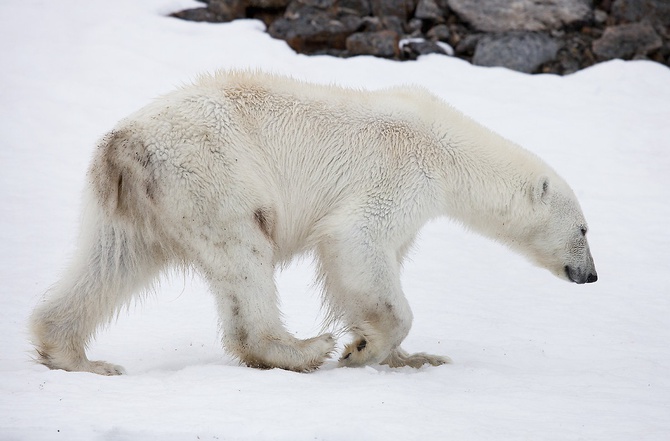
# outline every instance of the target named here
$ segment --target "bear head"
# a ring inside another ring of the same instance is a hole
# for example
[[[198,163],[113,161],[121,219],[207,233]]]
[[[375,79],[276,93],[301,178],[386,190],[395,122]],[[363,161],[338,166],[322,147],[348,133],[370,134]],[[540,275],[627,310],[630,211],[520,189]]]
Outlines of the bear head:
[[[521,238],[517,236],[516,244],[521,245],[520,251],[541,267],[546,268],[560,278],[579,284],[596,282],[598,277],[586,237],[588,229],[585,219],[576,197],[568,185],[558,176],[540,176],[528,187],[525,199],[528,208],[527,219],[521,222],[524,226]]]

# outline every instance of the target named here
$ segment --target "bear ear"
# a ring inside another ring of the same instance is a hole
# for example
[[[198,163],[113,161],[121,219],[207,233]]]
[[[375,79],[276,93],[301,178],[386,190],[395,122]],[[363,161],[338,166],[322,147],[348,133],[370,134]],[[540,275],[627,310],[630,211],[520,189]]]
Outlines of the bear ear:
[[[534,185],[531,189],[531,196],[532,200],[536,203],[541,202],[546,202],[550,186],[549,178],[545,176],[540,176],[537,180]]]

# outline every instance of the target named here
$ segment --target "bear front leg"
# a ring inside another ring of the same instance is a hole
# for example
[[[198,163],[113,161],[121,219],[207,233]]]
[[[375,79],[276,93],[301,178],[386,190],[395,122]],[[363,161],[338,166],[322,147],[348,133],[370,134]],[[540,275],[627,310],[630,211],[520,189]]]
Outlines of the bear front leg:
[[[411,327],[412,313],[408,303],[402,291],[399,276],[399,265],[394,253],[388,253],[382,247],[376,248],[371,246],[369,241],[352,241],[348,239],[338,241],[331,237],[319,246],[320,276],[324,283],[326,301],[334,318],[343,321],[347,330],[354,335],[354,341],[346,346],[340,359],[340,365],[353,367],[382,362],[397,348],[407,335]]]
[[[344,217],[337,217],[334,233],[323,239],[317,248],[320,266],[320,278],[324,283],[326,301],[333,320],[343,322],[354,336],[354,340],[344,348],[339,365],[350,367],[379,363],[395,367],[409,366],[417,368],[427,364],[435,366],[451,362],[449,358],[423,353],[409,354],[399,346],[410,331],[413,315],[401,287],[400,278],[400,264],[407,248],[408,241],[400,242],[401,246],[392,246],[385,243],[384,232],[371,230],[366,218],[347,225]]]

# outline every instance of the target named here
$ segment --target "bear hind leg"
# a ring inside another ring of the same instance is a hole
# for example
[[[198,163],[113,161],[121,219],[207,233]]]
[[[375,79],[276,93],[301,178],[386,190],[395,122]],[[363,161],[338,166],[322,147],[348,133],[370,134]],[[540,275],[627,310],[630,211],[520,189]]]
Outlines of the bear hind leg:
[[[99,327],[111,321],[123,305],[145,288],[158,273],[165,262],[162,252],[148,245],[137,232],[104,221],[85,224],[86,229],[80,239],[79,248],[66,273],[37,306],[30,317],[30,329],[37,356],[36,361],[52,369],[90,372],[103,375],[118,375],[124,373],[123,367],[102,361],[92,361],[87,358],[85,348]]]
[[[277,368],[300,372],[308,372],[319,368],[335,349],[335,339],[330,333],[303,340],[296,338],[287,331],[282,323],[274,280],[274,247],[266,229],[259,227],[258,219],[251,218],[233,225],[229,225],[213,238],[198,240],[197,263],[216,299],[224,347],[245,364],[251,367],[266,369]]]

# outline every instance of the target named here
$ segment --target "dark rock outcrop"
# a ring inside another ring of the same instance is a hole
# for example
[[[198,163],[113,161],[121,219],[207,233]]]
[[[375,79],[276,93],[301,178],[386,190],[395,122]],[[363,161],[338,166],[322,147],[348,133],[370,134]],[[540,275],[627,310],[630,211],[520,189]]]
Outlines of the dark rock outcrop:
[[[666,27],[670,27],[670,1],[666,0],[615,0],[612,5],[611,14],[616,20],[628,22],[632,22],[645,21],[654,22]]]
[[[532,0],[517,0],[513,1],[505,0],[448,0],[449,7],[462,19],[468,23],[477,31],[490,32],[501,32],[521,30],[526,31],[548,31],[587,22],[592,18],[593,12],[590,0],[545,0],[540,2]]]
[[[409,61],[423,55],[437,53],[461,58],[483,66],[501,66],[527,73],[546,73],[567,74],[611,58],[648,59],[670,66],[670,0],[445,0],[202,0],[203,7],[176,12],[172,16],[193,21],[224,22],[240,18],[255,18],[263,21],[274,38],[284,39],[296,52],[311,54],[326,54],[343,57],[366,55]]]
[[[399,36],[396,32],[389,30],[384,30],[373,32],[358,32],[350,35],[346,40],[346,49],[352,55],[360,55],[364,54],[390,58],[398,56],[399,48]]]
[[[535,72],[543,64],[556,58],[559,47],[558,43],[552,38],[545,34],[525,32],[515,32],[511,33],[486,35],[477,42],[472,61],[474,65],[485,66],[499,66],[522,72],[529,73]]]
[[[608,27],[600,38],[593,42],[593,50],[596,55],[602,58],[610,59],[615,58],[644,58],[650,53],[661,48],[663,44],[662,40],[650,24],[645,22],[626,24]]]

